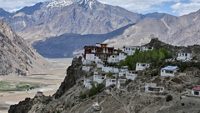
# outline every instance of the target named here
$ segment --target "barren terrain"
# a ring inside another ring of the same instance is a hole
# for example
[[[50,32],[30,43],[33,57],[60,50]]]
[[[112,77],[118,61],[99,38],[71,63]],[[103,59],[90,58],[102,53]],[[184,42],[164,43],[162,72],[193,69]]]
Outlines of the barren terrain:
[[[49,67],[45,74],[43,73],[35,75],[25,76],[15,76],[17,75],[9,76],[2,76],[0,77],[0,81],[6,82],[14,84],[23,82],[27,83],[40,85],[40,88],[32,89],[34,90],[24,91],[0,91],[0,113],[7,113],[8,111],[9,106],[12,104],[17,104],[20,100],[24,100],[27,97],[34,97],[37,91],[43,91],[46,96],[54,94],[60,85],[63,80],[64,79],[67,67],[70,66],[71,62],[72,59],[68,58],[65,59],[47,59],[47,60],[49,63]]]

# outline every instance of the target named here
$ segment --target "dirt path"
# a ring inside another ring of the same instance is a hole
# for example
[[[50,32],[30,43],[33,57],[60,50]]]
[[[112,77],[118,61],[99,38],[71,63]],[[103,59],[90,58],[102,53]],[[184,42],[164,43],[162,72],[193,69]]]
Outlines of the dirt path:
[[[0,80],[4,81],[15,82],[25,82],[30,83],[43,84],[44,86],[39,88],[28,91],[24,91],[6,92],[0,92],[0,113],[7,113],[10,105],[15,104],[22,100],[23,100],[27,97],[34,97],[37,91],[43,91],[45,95],[50,95],[54,94],[64,79],[66,71],[66,68],[71,65],[71,63],[72,59],[47,59],[47,60],[50,64],[50,68],[48,69],[48,73],[41,75],[34,75],[25,77],[13,76],[8,76],[0,77]]]

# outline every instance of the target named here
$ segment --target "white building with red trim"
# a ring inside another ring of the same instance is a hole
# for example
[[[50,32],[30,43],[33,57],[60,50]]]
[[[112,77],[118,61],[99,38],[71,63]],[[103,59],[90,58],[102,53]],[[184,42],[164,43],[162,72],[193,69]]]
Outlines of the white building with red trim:
[[[200,86],[195,86],[194,88],[193,86],[192,92],[191,92],[193,96],[199,96],[200,98]]]

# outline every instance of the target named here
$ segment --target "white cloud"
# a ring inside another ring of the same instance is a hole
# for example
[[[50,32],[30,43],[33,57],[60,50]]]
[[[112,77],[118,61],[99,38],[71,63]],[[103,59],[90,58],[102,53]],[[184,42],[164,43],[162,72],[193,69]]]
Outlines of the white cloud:
[[[109,4],[123,7],[131,11],[137,12],[140,13],[145,13],[152,10],[153,9],[157,6],[164,4],[162,3],[171,2],[175,2],[180,0],[155,0],[157,1],[153,0],[98,0],[100,1],[104,3],[105,3]]]
[[[183,3],[185,2],[178,2],[175,4],[170,7],[173,9],[173,12],[179,15],[189,14],[190,13],[196,11],[200,9],[200,0],[191,0],[188,2]]]
[[[42,2],[46,0],[0,0],[0,7],[8,11],[13,11],[17,9],[21,8],[25,6],[29,6],[39,2]]]

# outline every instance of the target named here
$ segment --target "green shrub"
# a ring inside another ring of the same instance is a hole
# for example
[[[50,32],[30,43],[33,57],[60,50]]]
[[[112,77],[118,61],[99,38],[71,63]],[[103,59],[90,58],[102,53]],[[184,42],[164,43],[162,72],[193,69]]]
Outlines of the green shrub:
[[[138,62],[143,63],[151,63],[152,66],[156,66],[161,65],[164,60],[172,57],[172,56],[171,52],[166,49],[162,48],[158,49],[155,49],[151,51],[147,51],[143,52],[139,51],[136,51],[134,55],[130,56],[127,57],[125,61],[120,62],[120,66],[127,66],[130,68],[128,69],[135,70],[136,66],[137,61]]]
[[[81,92],[80,93],[80,97],[79,95],[80,99],[84,99],[88,97],[87,96],[85,93]]]
[[[104,87],[105,87],[104,84],[99,84],[95,86],[94,84],[93,86],[90,90],[88,96],[90,97],[95,95],[101,92]]]

